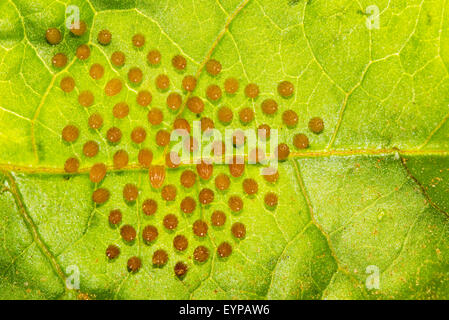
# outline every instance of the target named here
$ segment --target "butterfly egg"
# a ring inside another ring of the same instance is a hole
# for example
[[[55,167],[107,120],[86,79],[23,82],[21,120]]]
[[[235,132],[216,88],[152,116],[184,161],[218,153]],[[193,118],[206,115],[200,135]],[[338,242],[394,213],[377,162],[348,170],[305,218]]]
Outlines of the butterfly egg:
[[[114,226],[120,224],[122,220],[122,214],[120,210],[118,209],[113,209],[115,210],[111,210],[108,219],[109,223]]]
[[[111,260],[114,259],[118,257],[120,253],[120,249],[117,246],[113,245],[109,245],[106,250],[106,254],[107,258]]]
[[[172,169],[176,168],[180,165],[181,161],[179,156],[178,153],[174,152],[170,152],[166,154],[165,159],[165,163],[167,167]]]
[[[65,54],[61,53],[58,53],[53,56],[52,61],[53,66],[57,68],[62,68],[67,65],[68,60],[67,56]]]
[[[247,107],[245,108],[243,108],[239,113],[240,120],[245,126],[254,120],[254,112],[251,108]]]
[[[143,73],[140,68],[134,67],[130,69],[128,73],[128,77],[129,81],[135,84],[137,84],[141,82],[143,78]]]
[[[79,167],[79,160],[75,158],[71,157],[66,160],[64,166],[64,171],[68,173],[74,173],[78,171]]]
[[[265,195],[264,200],[265,204],[269,207],[274,207],[276,206],[278,202],[278,198],[276,194],[271,192],[270,192]]]
[[[99,147],[97,142],[90,140],[85,143],[83,147],[83,154],[87,157],[93,157],[97,155],[99,150]]]
[[[195,209],[196,207],[196,203],[194,199],[192,197],[188,196],[189,197],[185,197],[181,202],[180,207],[181,211],[187,214],[191,214]]]
[[[131,183],[128,183],[124,186],[123,191],[123,195],[124,199],[128,202],[132,202],[136,201],[137,198],[139,193],[138,189],[136,185]]]
[[[110,194],[108,190],[104,188],[100,188],[96,190],[95,190],[92,195],[92,200],[97,204],[102,204],[108,201]]]
[[[228,205],[232,212],[236,213],[240,212],[243,208],[243,200],[238,196],[231,196],[228,201]]]
[[[165,167],[160,165],[151,165],[149,169],[149,177],[152,187],[157,189],[161,187],[164,182],[166,174],[165,169]]]
[[[152,260],[153,265],[157,267],[161,267],[165,265],[167,263],[168,259],[168,255],[166,252],[166,251],[159,249],[161,250],[156,250],[153,255]]]
[[[270,126],[267,124],[260,124],[258,128],[258,137],[259,137],[264,140],[268,140],[270,138],[271,130]]]
[[[120,102],[116,104],[115,104],[113,108],[113,116],[118,119],[122,119],[129,115],[129,105],[125,102]]]
[[[213,155],[218,157],[223,155],[224,153],[225,155],[225,144],[224,142],[220,140],[217,140],[212,143],[212,153]]]
[[[225,80],[224,85],[225,92],[228,94],[234,94],[238,91],[239,87],[239,83],[237,79],[235,78],[229,78]]]
[[[128,165],[129,159],[128,153],[124,150],[119,150],[115,152],[113,156],[113,164],[115,169],[119,170],[124,168]]]
[[[282,161],[287,159],[290,153],[290,150],[287,144],[283,143],[282,143],[278,145],[275,151],[275,155],[276,154],[278,160]]]
[[[253,83],[251,83],[246,86],[244,91],[246,96],[249,98],[254,99],[258,97],[260,92],[258,85]]]
[[[156,240],[158,236],[158,231],[156,227],[151,225],[149,225],[145,227],[142,232],[142,237],[145,243],[150,243]]]
[[[94,96],[92,92],[88,90],[86,90],[79,93],[78,100],[79,104],[84,107],[89,107],[93,105],[94,101]]]
[[[211,129],[214,129],[214,124],[213,120],[207,117],[202,117],[200,120],[201,124],[201,128],[202,132],[203,132],[207,131]]]
[[[190,136],[189,139],[185,140],[184,145],[184,150],[191,153],[197,150],[198,148],[198,143],[196,139],[194,137]]]
[[[116,51],[112,53],[110,61],[114,66],[119,67],[123,66],[125,64],[126,58],[124,53],[120,51]]]
[[[79,130],[76,126],[72,125],[68,125],[64,127],[62,131],[62,139],[67,142],[73,142],[77,140],[79,136]]]
[[[255,148],[253,148],[249,153],[248,160],[249,158],[250,163],[261,163],[265,158],[265,153],[257,147]]]
[[[145,215],[150,216],[155,214],[157,210],[158,206],[156,201],[152,199],[146,199],[142,204],[142,210]]]
[[[178,110],[181,106],[182,102],[182,98],[180,94],[174,92],[169,94],[166,100],[167,107],[172,110],[174,111]]]
[[[200,162],[202,163],[197,164],[196,167],[198,175],[203,179],[206,180],[210,179],[213,173],[213,166],[211,163],[207,163],[203,161]]]
[[[158,108],[155,107],[150,109],[147,116],[148,120],[151,125],[158,125],[162,123],[164,117],[162,111]]]
[[[62,79],[60,83],[60,87],[64,92],[68,93],[72,92],[75,87],[75,80],[72,78],[74,77],[67,76]]]
[[[292,110],[287,110],[283,112],[282,117],[283,123],[290,128],[296,126],[298,122],[298,116],[296,112]]]
[[[99,32],[97,38],[98,42],[102,45],[107,45],[111,42],[112,38],[112,35],[110,31],[105,29]]]
[[[268,182],[271,183],[275,183],[279,178],[279,171],[275,169],[270,167],[268,168],[264,168],[263,175],[264,179]]]
[[[161,60],[161,55],[160,51],[156,50],[152,50],[148,53],[147,58],[147,60],[149,64],[154,66],[160,64]]]
[[[127,263],[127,267],[128,271],[134,273],[138,271],[141,267],[141,259],[135,256],[134,256],[130,258]]]
[[[217,76],[221,71],[222,70],[222,66],[220,62],[214,59],[210,59],[206,64],[206,70],[209,74],[213,76]]]
[[[54,45],[58,44],[61,42],[62,38],[61,32],[56,28],[49,28],[48,30],[47,28],[45,35],[46,39],[49,44]]]
[[[318,117],[313,117],[315,118],[310,119],[308,126],[310,130],[311,131],[316,134],[317,134],[321,133],[324,129],[324,120]]]
[[[233,114],[232,110],[229,107],[223,106],[219,108],[218,113],[218,118],[221,123],[225,124],[229,124],[233,119]]]
[[[190,98],[187,101],[187,106],[191,112],[197,114],[201,113],[204,109],[204,103],[201,98],[195,96]]]
[[[192,228],[194,234],[199,237],[204,237],[206,236],[208,231],[208,227],[207,223],[201,220],[196,220],[193,225]]]
[[[201,190],[199,194],[199,202],[204,205],[210,204],[214,199],[214,193],[211,189],[207,188],[205,188]]]
[[[221,258],[225,258],[231,255],[232,251],[232,246],[227,242],[223,242],[218,246],[217,251],[217,253]]]
[[[137,48],[140,48],[144,46],[145,42],[145,37],[141,34],[136,34],[132,37],[132,41],[133,45]]]
[[[278,108],[278,106],[277,102],[273,99],[267,99],[263,101],[261,105],[261,108],[264,113],[268,115],[272,115],[277,112]]]
[[[138,161],[141,166],[145,168],[149,168],[152,162],[153,158],[153,154],[151,150],[147,149],[143,148],[145,149],[141,149],[138,154]]]
[[[176,187],[174,185],[170,184],[164,186],[161,191],[161,197],[166,201],[174,201],[176,197],[177,191]]]
[[[278,92],[282,97],[287,98],[291,96],[294,92],[294,86],[291,82],[287,81],[283,81],[279,83],[277,88],[278,90]]]
[[[293,139],[293,145],[298,149],[305,149],[309,147],[309,140],[307,136],[303,134],[296,134]]]
[[[228,189],[230,185],[230,179],[226,174],[222,173],[221,173],[217,175],[215,179],[215,185],[217,189],[223,191]]]
[[[196,181],[196,174],[191,170],[184,170],[181,175],[180,178],[180,184],[187,188],[190,188],[194,186]]]
[[[136,102],[141,106],[145,107],[149,105],[152,101],[152,96],[150,92],[145,90],[141,91],[139,91],[136,98]]]
[[[104,73],[104,67],[101,65],[97,63],[96,63],[92,65],[89,71],[89,73],[92,79],[97,80],[101,79],[103,77]]]
[[[226,216],[224,212],[219,210],[215,210],[211,216],[211,222],[213,226],[219,227],[224,225],[226,221]]]
[[[170,86],[170,80],[168,76],[164,74],[159,74],[161,75],[158,75],[155,81],[156,86],[159,90],[164,91],[168,90],[168,89]]]
[[[231,228],[231,231],[234,237],[241,239],[245,237],[246,233],[246,229],[245,225],[239,222],[237,222],[233,224]]]
[[[98,113],[93,113],[88,119],[88,126],[92,129],[97,129],[101,128],[103,124],[103,120],[102,116]]]
[[[76,36],[81,36],[85,34],[87,30],[87,25],[84,21],[80,20],[78,25],[74,24],[71,25],[70,30],[71,33]]]
[[[244,159],[240,156],[234,156],[230,163],[229,164],[229,168],[230,174],[234,177],[240,177],[243,173],[245,168]]]
[[[258,191],[258,186],[257,182],[254,179],[248,178],[242,182],[244,192],[249,195],[253,195],[257,193]]]
[[[131,242],[135,240],[136,236],[136,230],[130,225],[123,225],[120,230],[120,234],[123,240],[127,242]]]
[[[175,249],[179,251],[183,251],[187,249],[188,245],[188,241],[186,237],[182,235],[178,235],[174,238],[173,243],[173,245]]]
[[[179,130],[178,133],[182,135],[183,135],[184,131],[185,131],[188,133],[190,133],[190,129],[191,131],[190,125],[187,120],[186,120],[182,118],[179,118],[174,121],[173,126],[175,130]]]
[[[179,278],[183,278],[186,274],[188,270],[188,268],[186,264],[182,262],[177,262],[174,268],[175,275]]]
[[[196,89],[197,81],[195,77],[191,75],[188,75],[184,77],[182,81],[182,86],[185,91],[190,92],[194,91],[195,87]]]
[[[77,48],[76,53],[77,58],[81,60],[85,60],[89,58],[91,50],[90,50],[89,46],[85,44],[82,44]]]
[[[232,137],[233,139],[233,144],[235,147],[239,147],[243,146],[246,140],[246,138],[245,133],[241,130],[235,130],[233,133]]]
[[[186,60],[183,56],[179,55],[177,55],[172,58],[172,64],[174,68],[180,71],[184,70],[185,69],[187,65],[187,61]]]
[[[122,133],[120,129],[116,127],[112,127],[107,131],[106,136],[107,140],[111,143],[114,144],[118,143],[121,139],[122,137]]]
[[[209,249],[208,249],[204,246],[198,246],[194,251],[193,256],[196,261],[200,263],[207,261],[209,257]]]
[[[217,101],[221,98],[222,94],[221,88],[217,85],[211,85],[207,87],[206,91],[206,95],[209,100],[213,101]]]
[[[134,128],[131,133],[131,139],[134,143],[139,144],[145,141],[146,137],[146,132],[144,128],[139,126]]]
[[[167,130],[163,129],[160,129],[156,134],[156,144],[159,146],[165,146],[169,144],[170,140],[170,134]]]
[[[163,222],[164,227],[169,230],[174,230],[178,225],[178,221],[177,217],[173,214],[169,214],[164,217]]]
[[[121,92],[123,85],[121,80],[117,78],[113,78],[115,79],[111,79],[105,86],[104,91],[106,95],[110,97],[118,94]]]
[[[89,179],[94,183],[98,183],[102,181],[106,175],[107,169],[105,164],[103,163],[95,163],[91,168],[89,174]]]

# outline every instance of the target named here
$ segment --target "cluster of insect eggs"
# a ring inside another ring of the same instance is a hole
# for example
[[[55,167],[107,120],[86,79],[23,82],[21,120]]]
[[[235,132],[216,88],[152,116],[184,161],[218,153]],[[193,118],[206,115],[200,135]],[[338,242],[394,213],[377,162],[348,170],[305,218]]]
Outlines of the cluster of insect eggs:
[[[161,190],[161,198],[166,201],[173,201],[177,193],[176,186],[169,184],[164,186],[166,168],[178,168],[168,153],[165,165],[152,165],[153,155],[151,149],[141,148],[138,154],[138,161],[141,166],[148,169],[150,182],[153,187]],[[204,102],[200,97],[191,95],[197,85],[197,77],[187,74],[183,79],[181,86],[186,95],[185,105],[191,112],[200,115],[204,109]],[[214,165],[203,162],[196,166],[196,173],[189,169],[183,171],[180,178],[180,184],[187,189],[195,185],[198,176],[204,180],[211,179]],[[96,163],[90,168],[89,177],[93,183],[98,184],[106,177],[107,169],[105,163]],[[183,102],[181,94],[174,92],[168,94],[166,101],[167,107],[181,115]],[[117,95],[123,89],[123,81],[117,77],[107,82],[104,88],[105,95],[111,97]],[[69,124],[62,129],[62,139],[69,144],[75,142],[79,136],[79,130],[77,126]],[[154,243],[158,239],[159,231],[154,225],[148,225],[143,228],[141,236],[144,242],[148,244]],[[113,169],[123,169],[128,165],[129,157],[125,150],[119,150],[113,154]],[[124,242],[132,244],[138,235],[133,226],[127,224],[120,227],[120,235]],[[221,106],[217,112],[218,121],[225,125],[230,124],[235,116],[233,112],[228,106]],[[123,197],[127,203],[135,202],[139,194],[137,186],[129,182],[123,189]],[[100,149],[97,141],[89,140],[83,144],[83,155],[88,158],[96,157]],[[154,107],[148,110],[148,121],[153,127],[163,123],[163,113],[161,109]],[[207,236],[209,227],[207,222],[200,219],[193,223],[192,231],[195,236],[201,238]],[[205,246],[201,245],[194,248],[193,257],[197,263],[203,263],[208,260],[211,251]],[[115,118],[122,119],[129,115],[130,107],[126,102],[119,102],[113,106],[112,113]],[[165,250],[159,249],[153,252],[152,263],[154,267],[163,267],[168,261],[168,254]],[[282,113],[282,121],[287,128],[294,128],[298,122],[298,116],[294,110],[287,110]],[[107,188],[97,188],[92,195],[92,200],[98,205],[104,204],[111,197]],[[230,176],[220,172],[215,178],[215,187],[219,192],[227,190],[231,183]],[[119,127],[110,127],[105,134],[109,144],[118,145],[122,138],[122,133]],[[224,80],[224,92],[231,96],[236,94],[241,84],[236,78],[231,77]],[[197,201],[205,207],[214,201],[214,191],[204,187],[199,193]],[[211,214],[210,223],[214,228],[222,228],[226,221],[226,214],[219,209]],[[278,94],[283,98],[290,98],[294,93],[294,85],[288,81],[283,81],[278,84]],[[222,89],[217,84],[212,84],[207,87],[205,94],[210,101],[218,101],[223,95]],[[62,33],[56,28],[49,28],[45,34],[47,42],[51,45],[58,45],[62,40]],[[278,103],[273,99],[265,99],[260,106],[265,115],[275,115],[278,110]],[[90,90],[79,92],[78,101],[81,106],[87,108],[94,104],[95,98]],[[223,70],[220,61],[211,59],[205,65],[206,72],[214,78]],[[258,183],[252,178],[243,179],[242,187],[245,193],[250,196],[258,193]],[[243,199],[237,195],[231,195],[227,203],[232,213],[239,213],[243,208]],[[173,240],[173,248],[180,253],[188,248],[189,241],[183,234],[177,234]],[[146,129],[139,126],[133,129],[130,138],[135,144],[140,145],[146,140]],[[136,104],[148,108],[152,100],[152,93],[146,90],[142,90],[137,93]],[[180,210],[185,214],[190,214],[196,209],[196,200],[191,197],[186,197],[181,201]],[[152,199],[145,199],[142,204],[142,212],[149,217],[157,212],[157,202]],[[137,85],[142,82],[143,74],[141,69],[134,67],[128,70],[128,82]],[[219,258],[226,258],[232,254],[232,245],[225,240],[215,248]],[[236,222],[231,227],[231,233],[235,239],[243,239],[247,233],[244,223]],[[98,131],[103,125],[103,117],[98,113],[92,113],[88,119],[88,127]],[[170,141],[170,131],[161,128],[156,135],[156,145],[166,147]],[[305,134],[299,133],[293,137],[293,145],[298,149],[305,149],[309,147],[309,139]],[[229,174],[236,179],[243,175],[245,165],[234,160],[229,166]],[[66,93],[72,92],[77,84],[72,76],[66,76],[60,82],[60,89]],[[254,100],[258,98],[260,91],[258,84],[248,83],[244,89],[245,97]],[[178,218],[173,214],[167,214],[163,219],[163,227],[170,231],[177,230]],[[170,79],[166,74],[159,74],[155,80],[155,86],[162,91],[167,91],[170,87]],[[242,108],[238,115],[242,124],[250,124],[255,116],[252,108]],[[77,157],[70,157],[65,161],[64,170],[68,173],[77,173],[80,165]],[[101,79],[106,71],[101,64],[93,63],[89,70],[90,77],[95,80]],[[108,220],[111,227],[118,227],[122,221],[122,213],[118,208],[110,211]],[[116,67],[121,67],[127,62],[124,52],[116,51],[110,57],[111,64]],[[163,56],[156,48],[147,53],[147,60],[150,65],[159,66]],[[67,65],[68,59],[64,53],[55,53],[51,62],[54,67],[60,69]],[[175,55],[171,61],[173,69],[183,71],[187,66],[187,59],[181,55]],[[324,121],[317,117],[309,121],[309,131],[318,134],[324,130]],[[107,46],[112,40],[112,33],[105,29],[98,33],[97,40],[100,45]],[[127,267],[130,272],[137,272],[143,263],[139,257],[134,256],[128,259]],[[76,49],[76,59],[87,60],[90,55],[90,46],[83,44]],[[290,150],[287,144],[282,143],[277,146],[276,155],[280,161],[288,158]],[[190,132],[190,125],[188,121],[178,116],[173,123],[173,130],[182,129]],[[279,196],[269,191],[264,198],[265,205],[270,208],[276,208]],[[70,28],[71,36],[80,37],[86,33],[88,28],[84,21],[80,21],[78,28]],[[187,273],[188,267],[186,263],[180,261],[175,264],[174,273],[181,278]],[[120,248],[112,243],[106,250],[107,258],[113,260],[119,256]],[[141,34],[137,34],[132,37],[133,47],[142,48],[145,44],[145,37]],[[204,116],[201,120],[202,131],[214,128],[214,121]],[[263,176],[268,183],[275,183],[279,177],[277,170]],[[265,130],[265,139],[269,139],[271,127],[267,124],[260,124],[259,129]],[[234,146],[244,142],[244,137],[239,140],[237,135],[234,139]]]

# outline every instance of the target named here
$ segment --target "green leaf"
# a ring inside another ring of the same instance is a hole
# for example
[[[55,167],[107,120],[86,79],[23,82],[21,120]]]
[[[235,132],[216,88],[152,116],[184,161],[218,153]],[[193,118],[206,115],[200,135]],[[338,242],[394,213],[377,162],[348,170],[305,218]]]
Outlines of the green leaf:
[[[445,1],[420,1],[382,0],[375,3],[379,10],[379,29],[367,27],[369,1],[268,0],[164,1],[80,0],[76,1],[10,0],[0,3],[0,231],[0,299],[445,299],[449,298],[449,83],[448,74],[449,52],[448,5]],[[260,174],[260,165],[246,165],[243,177],[233,177],[228,191],[217,190],[213,179],[220,173],[230,174],[227,164],[215,164],[211,180],[199,179],[191,190],[180,185],[180,175],[189,165],[167,170],[165,183],[177,186],[176,201],[163,201],[160,189],[151,188],[147,169],[138,164],[139,149],[148,147],[154,154],[153,164],[164,164],[166,149],[154,143],[158,129],[171,129],[176,116],[183,116],[192,125],[197,116],[184,107],[178,114],[165,107],[168,92],[180,92],[184,102],[193,94],[206,101],[201,117],[210,117],[223,135],[226,128],[243,128],[237,114],[244,106],[254,109],[256,119],[243,129],[254,129],[265,122],[279,131],[279,142],[287,143],[291,150],[288,160],[278,163],[279,181],[270,184]],[[229,76],[238,79],[241,87],[235,96],[224,93],[218,104],[208,101],[205,92],[210,83],[221,86]],[[112,228],[107,218],[112,208],[123,211],[122,225],[129,224],[137,230],[137,239],[130,245],[123,241],[118,227]],[[189,215],[181,213],[180,203],[187,195],[197,200],[201,188],[211,188],[216,196],[210,205],[200,205]],[[77,38],[65,26],[68,5],[76,5],[89,30]],[[99,161],[109,166],[105,180],[96,185],[89,180],[89,169]],[[108,97],[103,89],[111,78],[121,78],[125,86],[117,96]],[[73,144],[61,140],[61,132],[68,123],[77,126],[81,134]],[[277,92],[277,84],[285,79],[295,84],[294,96],[285,100]],[[129,165],[119,170],[113,168],[113,154],[121,148],[129,154]],[[226,127],[217,118],[217,109],[225,104],[234,111],[234,120]],[[148,108],[159,107],[164,113],[164,123],[154,127],[147,121]],[[134,203],[125,202],[122,192],[126,183],[136,183],[140,194]],[[268,97],[278,100],[279,111],[271,117],[263,113],[259,105]],[[160,233],[156,241],[148,246],[141,237],[146,225],[155,225]],[[49,45],[44,37],[47,28],[57,27],[64,38],[58,45]],[[191,95],[183,91],[181,85],[184,75],[196,75],[199,84]],[[130,105],[130,114],[123,119],[113,118],[112,107],[123,100]],[[108,189],[111,197],[103,206],[92,202],[92,192],[100,187]],[[83,144],[90,139],[99,142],[99,154],[91,159],[83,155]],[[156,269],[151,259],[157,248],[168,252],[168,264]],[[140,86],[129,83],[127,73],[131,67],[139,67],[145,76]],[[136,104],[137,91],[145,89],[153,94],[152,104],[145,108]],[[130,134],[137,125],[146,128],[147,138],[140,146],[131,141]],[[298,124],[292,129],[283,124],[282,113],[290,108],[298,114]],[[220,61],[224,70],[216,77],[207,74],[205,64],[211,58]],[[115,125],[124,133],[118,145],[107,143],[106,131]],[[200,218],[210,225],[205,238],[193,235],[192,224]],[[211,254],[205,263],[196,263],[192,254],[199,244],[208,248]],[[227,202],[231,195],[240,195],[245,205],[241,213],[232,213]],[[258,193],[252,197],[243,192],[242,183],[247,177],[258,181]],[[163,217],[170,213],[177,215],[180,225],[171,233],[163,227]],[[88,89],[96,96],[92,107],[79,106],[78,94]],[[88,115],[99,112],[105,120],[100,130],[88,129]],[[173,247],[173,238],[182,233],[190,242],[186,251],[178,253]],[[168,75],[172,84],[166,93],[156,89],[155,78],[160,74]],[[63,166],[69,156],[80,159],[79,173],[67,174]],[[316,135],[308,129],[309,119],[321,116],[326,128]],[[223,227],[211,226],[211,214],[216,210],[225,211],[227,219]],[[297,133],[309,136],[310,148],[297,150],[292,141]],[[143,200],[154,199],[158,204],[157,213],[149,217],[142,212]],[[59,81],[68,75],[74,78],[77,86],[71,93],[62,92]],[[113,52],[119,50],[127,55],[124,67],[114,67],[109,60]],[[261,93],[257,99],[248,99],[243,92],[247,83],[257,83]],[[154,48],[163,54],[160,66],[150,66],[145,55]],[[188,59],[185,72],[175,71],[170,59],[179,54]],[[58,51],[68,55],[68,64],[58,70],[50,60]],[[230,230],[235,221],[246,225],[246,236],[238,241]],[[134,255],[140,258],[143,264],[136,274],[127,271],[127,260]],[[88,44],[92,52],[87,60],[78,60],[74,54],[80,44]],[[106,69],[100,80],[91,79],[88,69],[96,62]],[[234,248],[230,256],[222,259],[215,250],[225,240]],[[113,41],[105,47],[96,38],[103,28],[111,31]],[[186,276],[178,279],[173,270],[178,260],[189,266]],[[120,255],[111,261],[104,254],[110,243],[120,247]],[[276,193],[280,201],[272,210],[263,201],[268,192]],[[147,38],[144,47],[137,50],[130,39],[139,32]],[[68,287],[75,270],[79,270],[80,289]]]

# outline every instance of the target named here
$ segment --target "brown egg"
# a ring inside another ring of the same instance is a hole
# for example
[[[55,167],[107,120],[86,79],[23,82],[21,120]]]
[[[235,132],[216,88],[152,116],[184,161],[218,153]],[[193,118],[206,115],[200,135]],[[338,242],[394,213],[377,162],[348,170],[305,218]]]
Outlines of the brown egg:
[[[282,119],[284,124],[289,127],[293,127],[297,125],[298,121],[298,116],[295,111],[291,110],[286,110],[282,115]]]
[[[88,126],[92,129],[97,129],[101,128],[103,124],[103,120],[102,116],[98,113],[94,113],[89,117],[88,122]]]
[[[62,139],[66,141],[67,142],[73,142],[77,140],[79,136],[79,130],[76,126],[72,125],[68,125],[64,127],[62,131]]]
[[[131,139],[134,143],[139,144],[145,141],[146,137],[146,132],[144,128],[139,126],[134,128],[131,133]]]
[[[174,230],[178,225],[178,220],[176,216],[172,214],[169,214],[164,217],[163,222],[164,227],[169,230]]]
[[[97,80],[102,78],[104,74],[104,67],[101,65],[97,63],[96,63],[91,66],[89,73],[92,79]]]
[[[318,117],[313,117],[315,118],[310,119],[308,126],[310,130],[311,131],[316,134],[317,134],[321,133],[324,129],[324,120]]]
[[[114,96],[120,93],[122,89],[123,85],[121,80],[117,78],[113,78],[115,79],[111,79],[105,86],[104,91],[107,96]]]
[[[210,204],[214,199],[214,193],[211,189],[205,188],[201,190],[199,194],[199,202],[204,205]]]
[[[197,81],[195,77],[191,75],[186,75],[188,76],[185,76],[182,82],[182,86],[185,91],[190,92],[194,91],[195,87],[196,89]]]
[[[238,91],[239,87],[239,83],[237,79],[235,78],[229,78],[225,80],[224,87],[225,91],[229,94],[234,94]]]
[[[253,179],[252,178],[248,178],[244,180],[242,186],[243,184],[243,189],[245,193],[249,195],[253,195],[257,193],[258,191],[258,186],[257,182]]]
[[[170,134],[167,130],[161,129],[156,134],[156,144],[160,146],[165,146],[169,144],[170,142]]]
[[[123,191],[123,196],[125,200],[129,202],[133,202],[136,201],[137,198],[139,193],[138,189],[136,185],[131,183],[128,183],[124,186]]]
[[[161,197],[166,201],[174,201],[176,197],[177,191],[176,187],[174,185],[170,184],[168,184],[163,187],[161,191]]]
[[[258,128],[258,135],[261,139],[268,140],[270,137],[271,129],[269,125],[267,124],[260,124]]]
[[[91,91],[87,90],[80,92],[79,96],[78,97],[78,101],[81,106],[88,107],[92,106],[94,102],[94,96]]]
[[[147,61],[148,59],[149,64],[153,65],[157,65],[160,64],[161,60],[161,53],[157,50],[153,50],[149,52],[147,56]]]
[[[75,87],[75,81],[72,77],[68,76],[66,77],[65,77],[61,80],[60,85],[61,90],[62,90],[67,93],[72,92]]]
[[[221,258],[225,258],[229,256],[232,252],[232,248],[230,244],[228,242],[224,242],[220,244],[217,249],[217,253]]]
[[[262,102],[261,107],[262,111],[266,114],[271,115],[277,112],[278,108],[278,105],[276,101],[272,99],[267,99]]]
[[[97,183],[101,182],[104,178],[106,174],[107,170],[106,165],[103,163],[96,163],[91,167],[89,175],[89,179],[94,183]]]
[[[138,156],[138,160],[140,165],[145,168],[149,168],[152,162],[153,158],[153,154],[151,150],[145,148],[140,150]]]
[[[232,225],[231,230],[231,231],[235,238],[241,239],[245,237],[246,233],[246,229],[245,225],[239,222],[237,222]]]
[[[99,33],[97,38],[99,43],[102,45],[108,45],[111,41],[112,39],[112,35],[109,30],[101,30]]]
[[[98,154],[99,148],[98,144],[94,141],[88,141],[84,144],[83,148],[83,152],[86,157],[93,157]]]
[[[276,194],[271,192],[270,192],[265,195],[264,200],[265,204],[270,207],[274,207],[276,206],[278,202],[278,198]]]
[[[254,99],[258,97],[260,92],[258,85],[254,84],[255,83],[251,83],[246,86],[244,92],[245,90],[245,95],[249,98]]]
[[[150,109],[147,116],[149,122],[153,125],[158,125],[162,123],[164,117],[162,111],[158,108],[154,107]]]
[[[134,256],[129,259],[128,258],[127,267],[128,271],[134,273],[138,271],[141,267],[141,259],[137,257]]]
[[[67,159],[64,165],[64,168],[65,172],[70,173],[74,173],[78,171],[79,167],[79,160],[75,158],[72,157]]]
[[[239,116],[241,121],[244,125],[248,124],[254,120],[254,113],[252,109],[248,107],[245,107],[247,108],[243,108],[239,113]]]
[[[120,102],[116,104],[115,104],[113,108],[113,116],[118,119],[122,119],[129,115],[129,105],[125,102]]]
[[[209,251],[206,247],[202,246],[197,246],[199,247],[195,248],[193,255],[195,260],[200,263],[207,261],[209,257]]]
[[[194,234],[199,237],[204,237],[207,235],[208,227],[207,223],[201,220],[196,220],[193,225],[192,229]]]
[[[120,51],[115,51],[111,56],[111,63],[116,66],[119,67],[123,66],[125,64],[126,58],[124,53]]]
[[[58,44],[61,42],[62,38],[61,32],[56,28],[50,28],[46,30],[46,34],[45,35],[46,39],[49,44],[54,45]]]
[[[189,170],[184,170],[182,174],[181,173],[180,181],[183,186],[187,188],[189,188],[193,187],[196,181],[196,175],[193,171]]]
[[[298,149],[305,149],[309,147],[309,140],[307,136],[303,134],[296,134],[293,139],[293,145]]]
[[[144,214],[150,216],[155,214],[157,210],[158,206],[156,201],[152,199],[147,199],[143,202],[142,206],[142,210]]]
[[[243,208],[243,200],[238,196],[231,196],[228,201],[228,204],[231,210],[236,213],[241,211]]]
[[[120,253],[120,249],[117,246],[113,245],[109,245],[106,250],[106,255],[110,260],[114,259],[118,257]]]
[[[180,278],[184,277],[186,274],[188,270],[188,269],[187,265],[182,262],[177,262],[174,268],[175,275]]]
[[[183,56],[179,55],[175,55],[172,60],[172,64],[175,69],[180,70],[180,71],[185,69],[187,65],[187,61],[186,60]]]
[[[202,132],[204,132],[211,129],[214,129],[214,124],[213,120],[207,117],[203,117],[200,119],[201,123],[201,128]]]
[[[222,173],[221,173],[217,175],[215,179],[215,185],[217,189],[223,191],[228,189],[230,185],[230,179],[226,174]]]
[[[213,226],[215,226],[219,227],[224,225],[226,221],[226,216],[224,212],[219,210],[215,211],[214,211],[211,217],[211,222]]]
[[[206,69],[209,74],[213,76],[214,76],[218,75],[221,71],[222,70],[222,66],[220,62],[214,59],[210,59],[206,64]]]
[[[291,96],[294,92],[294,86],[291,82],[287,81],[283,81],[279,83],[278,88],[278,92],[282,97],[286,98]]]
[[[213,173],[213,166],[211,163],[207,163],[203,161],[200,162],[202,163],[197,164],[196,167],[198,175],[203,179],[206,180],[210,179]]]
[[[168,89],[170,85],[170,80],[168,76],[164,74],[162,74],[158,76],[155,81],[156,87],[161,90],[164,91]]]
[[[100,188],[100,189],[95,190],[92,195],[92,199],[95,203],[100,205],[108,201],[110,194],[108,190],[104,188]]]
[[[83,21],[79,21],[79,23],[78,25],[74,24],[71,25],[70,30],[72,34],[76,36],[80,36],[84,35],[87,30],[87,24]]]
[[[196,203],[194,199],[192,197],[188,196],[189,197],[186,197],[182,200],[180,205],[181,211],[182,211],[187,214],[191,214],[195,209],[196,207]]]
[[[240,177],[243,173],[245,168],[244,159],[240,157],[236,156],[235,155],[229,164],[229,168],[230,174],[234,177]]]
[[[144,241],[144,242],[148,243],[152,242],[156,240],[158,236],[158,232],[157,228],[151,225],[149,225],[145,227],[142,232],[142,237]]]
[[[157,189],[161,187],[163,184],[166,176],[165,167],[160,165],[151,165],[149,169],[149,177],[152,187]]]
[[[67,56],[65,54],[61,53],[57,53],[57,54],[53,56],[52,61],[53,66],[57,68],[62,68],[67,65],[68,60]]]
[[[217,101],[221,98],[222,94],[221,88],[217,85],[209,85],[206,90],[206,94],[208,99],[212,101]]]
[[[218,111],[218,120],[224,124],[228,124],[232,121],[233,117],[233,113],[231,109],[229,107],[223,106],[224,107],[220,107]]]
[[[145,107],[149,105],[152,101],[152,96],[150,92],[148,91],[144,90],[138,92],[136,100],[139,105]]]
[[[129,158],[128,153],[124,150],[120,150],[116,151],[113,157],[113,162],[114,168],[118,170],[121,169],[125,168],[128,164]]]
[[[174,111],[179,109],[181,106],[182,102],[182,98],[180,94],[173,92],[168,95],[166,102],[169,109],[174,110]]]
[[[204,102],[198,97],[194,96],[194,97],[189,98],[187,102],[187,106],[191,112],[197,114],[201,113],[204,109]]]
[[[120,210],[118,209],[113,209],[115,210],[111,210],[108,219],[109,223],[114,226],[120,224],[122,220],[122,214]]]
[[[128,77],[129,81],[135,84],[137,84],[141,82],[143,78],[143,74],[140,68],[134,67],[130,69],[128,73]]]
[[[183,251],[187,249],[188,245],[188,241],[186,237],[182,235],[178,235],[174,238],[173,243],[173,245],[175,249],[179,251]]]
[[[156,250],[153,255],[152,260],[153,265],[157,267],[161,267],[165,265],[167,263],[168,259],[168,254],[163,250]]]
[[[89,58],[90,54],[90,50],[89,46],[85,44],[82,44],[77,48],[76,53],[77,58],[81,60],[85,60]]]
[[[270,167],[269,168],[265,168],[263,176],[266,181],[270,183],[274,183],[278,180],[279,176],[279,172],[275,169]]]
[[[135,34],[132,39],[132,42],[135,47],[140,48],[144,46],[145,42],[145,37],[141,34]]]
[[[282,161],[287,159],[290,153],[290,150],[287,144],[283,143],[282,143],[280,144],[279,144],[276,151],[275,150],[276,157],[277,155],[278,160]]]
[[[121,140],[122,136],[122,133],[120,129],[116,127],[111,127],[113,128],[108,129],[106,136],[108,141],[113,144],[117,143]]]

